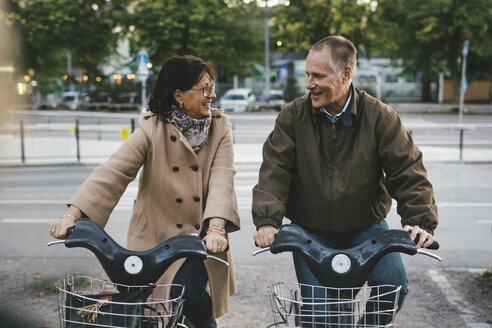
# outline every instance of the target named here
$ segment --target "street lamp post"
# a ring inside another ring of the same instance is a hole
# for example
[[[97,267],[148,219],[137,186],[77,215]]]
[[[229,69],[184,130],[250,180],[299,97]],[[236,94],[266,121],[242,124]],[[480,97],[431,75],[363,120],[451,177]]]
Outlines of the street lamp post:
[[[138,52],[137,57],[138,77],[142,84],[141,97],[141,113],[145,113],[147,111],[146,90],[146,82],[149,75],[148,62],[148,55],[146,51],[142,50]]]
[[[460,93],[459,114],[459,123],[462,123],[463,118],[464,104],[464,95],[467,87],[466,72],[466,59],[468,54],[469,48],[469,40],[465,40],[463,44],[462,53],[462,73],[460,89]]]
[[[265,89],[264,91],[266,95],[266,99],[267,103],[269,102],[270,82],[270,73],[269,52],[269,22],[268,24],[269,18],[269,11],[268,0],[266,0],[265,3]]]

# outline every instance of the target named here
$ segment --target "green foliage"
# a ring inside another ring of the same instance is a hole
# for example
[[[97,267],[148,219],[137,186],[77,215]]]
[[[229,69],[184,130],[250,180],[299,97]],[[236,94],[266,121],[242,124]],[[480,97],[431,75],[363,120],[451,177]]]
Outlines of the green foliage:
[[[492,294],[492,271],[489,269],[485,269],[477,276],[476,280],[482,292],[490,294]]]
[[[52,293],[57,293],[57,289],[56,286],[58,283],[57,279],[53,278],[44,278],[39,275],[41,274],[36,274],[35,273],[33,282],[31,284],[31,289],[37,292]]]
[[[489,77],[492,73],[492,32],[491,28],[492,0],[385,0],[371,1],[335,0],[291,0],[289,6],[274,8],[273,15],[272,37],[283,42],[282,51],[294,51],[306,53],[312,44],[326,36],[336,34],[345,36],[352,40],[359,51],[360,55],[376,55],[402,61],[408,72],[422,72],[425,86],[423,90],[424,97],[428,97],[433,74],[437,72],[448,72],[455,80],[459,80],[461,72],[460,60],[463,41],[469,39],[471,45],[468,60],[468,78]]]
[[[114,26],[108,2],[104,0],[11,0],[9,16],[15,23],[15,27],[20,30],[23,42],[22,53],[24,69],[34,68],[36,72],[46,76],[61,76],[61,74],[66,73],[67,51],[71,50],[73,67],[81,69],[87,74],[97,74],[100,61],[112,52],[115,48],[118,35],[112,32]]]
[[[492,72],[492,32],[491,27],[492,7],[492,0],[435,0],[431,1],[423,0],[379,0],[377,14],[380,20],[386,21],[392,27],[385,31],[388,36],[396,41],[398,47],[389,50],[388,54],[393,58],[402,59],[408,71],[420,71],[428,75],[437,72],[448,72],[455,81],[459,81],[461,74],[461,53],[464,40],[470,40],[470,50],[468,59],[469,69],[467,73],[469,78],[480,75],[485,71]]]
[[[264,61],[264,9],[257,6],[255,1],[227,0],[111,0],[3,0],[0,12],[0,27],[18,31],[22,37],[22,47],[17,47],[14,40],[9,40],[8,46],[16,49],[17,66],[25,73],[29,67],[35,70],[37,80],[49,81],[66,73],[67,50],[71,50],[73,67],[90,76],[101,73],[97,71],[110,54],[116,53],[118,38],[129,38],[132,55],[145,48],[156,71],[170,55],[187,53],[196,55],[215,64],[219,81],[224,82],[233,74],[248,76],[254,64]],[[461,52],[463,41],[470,40],[470,51],[467,60],[468,79],[492,77],[492,0],[291,0],[289,6],[279,5],[270,8],[270,33],[272,50],[300,52],[306,54],[312,44],[330,34],[344,35],[353,41],[360,55],[374,55],[402,60],[408,72],[422,72],[425,84],[429,84],[436,72],[445,72],[458,82],[461,74]],[[281,46],[275,46],[277,40],[283,41]]]
[[[393,40],[385,38],[381,32],[389,25],[385,22],[377,20],[369,2],[348,0],[291,0],[289,6],[279,6],[273,10],[273,30],[272,35],[275,39],[282,40],[284,45],[280,50],[285,51],[294,51],[306,53],[314,43],[329,35],[342,35],[350,39],[360,51],[364,51],[366,54],[377,53],[386,48],[392,49],[396,46]]]
[[[166,0],[160,1],[144,0],[137,3],[126,19],[126,27],[135,26],[134,32],[129,32],[133,54],[143,47],[148,51],[151,61],[159,65],[169,56],[177,54],[193,54],[213,63],[221,76],[225,73],[233,73],[244,75],[246,71],[254,62],[262,57],[263,49],[262,44],[263,30],[259,20],[255,18],[253,6],[234,6],[230,7],[222,0]]]

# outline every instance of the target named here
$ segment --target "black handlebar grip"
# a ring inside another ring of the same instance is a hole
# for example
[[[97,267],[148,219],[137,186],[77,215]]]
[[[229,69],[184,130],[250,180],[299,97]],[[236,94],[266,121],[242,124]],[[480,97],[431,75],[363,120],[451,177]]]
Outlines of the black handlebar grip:
[[[440,248],[440,244],[436,241],[435,240],[432,244],[425,248],[427,249],[434,250],[438,250]],[[418,241],[418,238],[413,241],[416,245]]]
[[[75,227],[76,226],[72,226],[68,228],[66,233],[66,237],[67,237],[71,234]]]
[[[227,244],[226,249],[221,253],[224,253],[228,251],[229,249],[229,244]],[[203,243],[206,247],[206,242],[204,241],[203,242]]]
[[[436,241],[434,241],[431,245],[427,247],[427,249],[436,250],[438,250],[440,246],[440,244]]]

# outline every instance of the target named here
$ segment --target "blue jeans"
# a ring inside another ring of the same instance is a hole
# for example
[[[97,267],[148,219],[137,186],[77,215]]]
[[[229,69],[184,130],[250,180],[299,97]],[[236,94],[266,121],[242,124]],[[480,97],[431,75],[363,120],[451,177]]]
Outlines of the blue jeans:
[[[382,258],[373,270],[368,279],[368,285],[372,286],[388,284],[398,286],[402,286],[398,302],[398,311],[402,308],[405,297],[408,293],[408,278],[401,257],[399,253],[389,253]],[[383,220],[370,227],[352,232],[335,234],[326,234],[318,232],[313,232],[324,240],[334,248],[345,249],[353,247],[363,242],[372,237],[377,232],[389,229],[386,220]],[[302,258],[294,252],[293,255],[294,265],[298,282],[303,284],[321,286],[319,282],[314,276]],[[312,299],[314,298],[319,299],[327,298],[325,294],[319,295],[312,293],[312,289],[306,288],[301,288],[301,293],[303,298]],[[389,323],[392,317],[384,318],[368,315],[365,324],[373,324],[379,322],[380,324]],[[388,295],[388,301],[394,302],[394,295]],[[372,303],[366,307],[367,313],[371,312]],[[311,313],[313,309],[308,308],[307,311]],[[316,325],[316,327],[326,327],[321,325]],[[311,324],[307,326],[313,327]]]
[[[175,277],[173,283],[185,286],[183,298],[184,300],[183,313],[195,328],[213,328],[217,327],[215,320],[212,317],[212,307],[211,298],[206,289],[208,278],[205,266],[202,260],[196,259],[187,259],[181,267]],[[171,288],[171,297],[175,298],[179,296],[182,290],[177,288]]]

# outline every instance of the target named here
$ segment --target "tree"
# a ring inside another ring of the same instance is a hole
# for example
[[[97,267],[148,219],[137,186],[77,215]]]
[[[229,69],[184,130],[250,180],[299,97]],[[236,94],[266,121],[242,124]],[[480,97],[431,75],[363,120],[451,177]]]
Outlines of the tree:
[[[22,52],[24,69],[33,68],[37,73],[46,77],[59,77],[66,72],[67,52],[70,51],[74,66],[83,70],[85,74],[93,75],[98,74],[98,62],[115,49],[118,36],[112,32],[114,26],[111,16],[111,9],[108,2],[104,0],[11,0],[8,15],[10,19],[16,22],[16,26],[21,32],[23,45]]]
[[[162,64],[167,57],[177,54],[192,54],[214,63],[221,79],[232,73],[244,75],[255,60],[261,59],[263,52],[262,42],[263,30],[260,20],[255,19],[255,6],[238,3],[233,4],[220,0],[165,0],[161,1],[147,0],[142,0],[129,10],[129,14],[124,25],[132,30],[128,30],[128,35],[131,41],[132,52],[135,53],[142,48],[146,49],[152,62]]]
[[[422,101],[430,101],[430,81],[433,73],[448,71],[454,81],[454,101],[458,102],[461,71],[461,54],[463,41],[469,39],[472,46],[470,50],[470,69],[467,74],[472,77],[482,69],[491,72],[492,46],[491,19],[492,15],[492,0],[435,0],[431,1],[423,0],[379,0],[377,10],[378,19],[386,21],[392,27],[385,31],[389,37],[395,40],[397,48],[389,49],[389,53],[392,58],[401,58],[407,70],[413,72],[420,71],[423,75],[423,84]],[[475,63],[480,63],[486,66],[476,67]]]
[[[329,35],[342,35],[350,39],[359,50],[367,55],[385,48],[394,48],[395,44],[392,40],[382,37],[381,31],[384,30],[386,22],[375,20],[373,3],[365,1],[341,0],[291,0],[289,6],[279,6],[273,11],[272,26],[272,37],[283,42],[282,51],[293,51],[306,53],[314,43]]]

